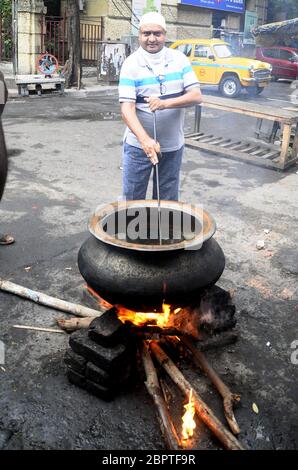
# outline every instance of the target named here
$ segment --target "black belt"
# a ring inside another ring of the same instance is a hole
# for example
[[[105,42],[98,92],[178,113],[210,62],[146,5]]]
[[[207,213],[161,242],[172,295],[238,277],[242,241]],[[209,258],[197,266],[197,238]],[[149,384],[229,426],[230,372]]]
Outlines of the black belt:
[[[162,100],[178,97],[184,95],[184,91],[173,94],[167,95],[160,95],[158,98]],[[145,100],[145,98],[149,98],[146,96],[139,95],[138,97],[137,95],[136,103],[148,103]]]

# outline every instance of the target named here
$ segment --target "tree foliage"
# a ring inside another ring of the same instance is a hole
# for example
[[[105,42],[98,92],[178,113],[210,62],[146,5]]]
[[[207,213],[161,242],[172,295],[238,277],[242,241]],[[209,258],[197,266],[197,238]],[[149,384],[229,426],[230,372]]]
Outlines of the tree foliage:
[[[282,18],[286,20],[296,18],[298,15],[298,11],[297,0],[287,0],[286,2],[283,0],[268,0],[268,23],[278,21]]]
[[[12,5],[12,4],[11,0],[1,0],[0,5],[0,14],[3,18],[11,21]]]
[[[0,3],[0,21],[2,21],[3,39],[4,50],[2,52],[4,53],[4,57],[10,57],[11,53],[12,43],[12,4],[11,0],[1,0]]]

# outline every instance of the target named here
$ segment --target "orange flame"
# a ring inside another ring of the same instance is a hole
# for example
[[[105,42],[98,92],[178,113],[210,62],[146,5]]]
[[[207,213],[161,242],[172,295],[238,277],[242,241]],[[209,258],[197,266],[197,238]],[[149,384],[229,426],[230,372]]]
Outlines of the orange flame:
[[[171,305],[163,303],[162,308],[162,312],[151,312],[147,313],[143,312],[138,312],[128,309],[121,305],[115,305],[117,311],[117,315],[120,321],[124,323],[128,321],[132,323],[137,326],[142,326],[146,325],[151,326],[157,326],[160,328],[165,328],[169,322],[171,311]],[[103,298],[89,286],[87,285],[87,289],[90,294],[95,298],[101,307],[108,309],[112,308],[113,306]],[[182,309],[177,307],[173,313],[177,313]]]
[[[167,325],[170,316],[171,306],[167,304],[162,304],[162,312],[152,312],[148,313],[142,312],[135,312],[124,307],[117,305],[118,312],[117,313],[119,320],[125,323],[127,320],[137,326],[150,325],[159,326],[157,327],[163,328]]]
[[[104,308],[109,309],[113,307],[114,306],[105,300],[96,292],[89,286],[87,285],[86,287],[88,292],[97,300],[100,306]]]
[[[194,401],[192,397],[192,389],[191,389],[189,397],[189,401],[184,407],[186,410],[182,418],[182,436],[183,440],[187,440],[189,438],[193,436],[194,430],[196,428],[196,424],[194,420],[195,410]]]

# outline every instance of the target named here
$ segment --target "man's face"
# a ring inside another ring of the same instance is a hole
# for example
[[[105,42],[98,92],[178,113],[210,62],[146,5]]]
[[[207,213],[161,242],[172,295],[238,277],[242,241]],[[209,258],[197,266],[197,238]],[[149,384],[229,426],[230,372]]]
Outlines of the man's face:
[[[139,40],[141,47],[145,50],[150,53],[156,53],[160,51],[164,46],[166,38],[165,32],[161,26],[152,24],[146,24],[140,28],[139,35]]]

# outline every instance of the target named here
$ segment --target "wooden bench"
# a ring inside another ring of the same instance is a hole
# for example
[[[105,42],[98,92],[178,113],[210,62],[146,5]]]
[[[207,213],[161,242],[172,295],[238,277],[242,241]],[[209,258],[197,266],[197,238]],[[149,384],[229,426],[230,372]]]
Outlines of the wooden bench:
[[[46,76],[44,75],[16,75],[15,80],[18,90],[19,95],[24,96],[29,96],[29,88],[27,87],[31,87],[36,90],[38,95],[41,95],[43,89],[53,89],[60,93],[64,93],[64,87],[65,79],[57,75]]]
[[[298,142],[298,111],[278,108],[255,103],[212,96],[205,95],[203,99],[203,104],[196,109],[196,132],[185,135],[185,144],[190,147],[197,148],[218,153],[229,158],[243,161],[265,167],[279,170],[283,170],[297,162]],[[253,142],[243,139],[233,140],[232,138],[217,136],[213,134],[205,134],[198,131],[201,107],[217,109],[227,112],[237,113],[259,119],[272,121],[276,123],[280,123],[282,135],[281,146],[272,145],[261,142]],[[291,133],[293,134],[291,143]]]

